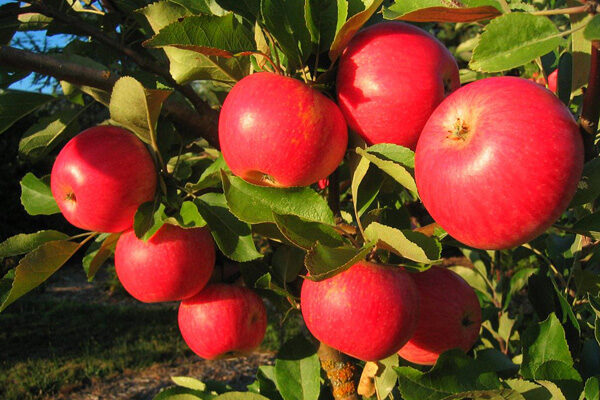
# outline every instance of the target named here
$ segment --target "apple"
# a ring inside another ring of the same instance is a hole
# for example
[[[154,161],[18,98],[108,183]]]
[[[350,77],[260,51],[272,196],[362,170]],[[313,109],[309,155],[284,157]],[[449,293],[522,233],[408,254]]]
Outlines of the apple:
[[[416,27],[402,22],[394,21],[376,24],[358,33],[352,40],[341,56],[337,77],[337,92],[338,102],[350,128],[356,132],[370,145],[381,143],[394,143],[414,150],[421,131],[427,120],[437,105],[451,92],[460,86],[459,74],[457,64],[449,51],[434,37],[427,32]]]
[[[228,94],[221,110],[219,120],[219,142],[225,160],[234,174],[253,184],[280,187],[307,186],[325,178],[335,170],[342,160],[346,150],[348,138],[347,129],[343,116],[335,103],[316,90],[295,79],[267,72],[251,74],[239,81]]]
[[[184,229],[174,225],[164,224],[151,238],[146,241],[138,239],[133,230],[126,231],[118,239],[115,252],[115,268],[120,281],[128,293],[140,301],[148,303],[182,300],[191,297],[203,289],[209,280],[213,271],[215,262],[215,249],[212,237],[207,228],[200,228]]]
[[[552,92],[556,94],[558,89],[557,86],[558,73],[558,69],[556,69],[548,75],[548,89],[552,91]]]
[[[481,324],[481,308],[475,291],[457,274],[451,270],[435,266],[424,272],[410,274],[417,288],[420,299],[420,310],[416,330],[408,342],[402,347],[398,353],[401,357],[416,364],[433,365],[437,360],[440,354],[450,349],[459,348],[466,352],[470,350],[478,338]]]
[[[327,279],[317,282],[308,279],[304,280],[301,291],[301,308],[303,317],[307,327],[314,337],[331,347],[356,358],[367,361],[374,361],[386,358],[397,352],[411,337],[415,329],[419,310],[419,299],[417,290],[409,274],[400,267],[379,265],[362,260],[345,271]]]
[[[155,194],[157,181],[156,173],[153,161],[145,146],[138,138],[128,131],[114,126],[97,126],[85,130],[69,141],[59,153],[54,163],[51,173],[51,191],[63,215],[72,225],[86,230],[102,232],[121,232],[133,226],[133,218],[137,209],[142,203],[152,200]]]
[[[582,173],[584,156],[582,139],[575,121],[569,110],[549,91],[526,79],[513,77],[494,77],[480,80],[466,85],[446,98],[431,116],[423,130],[415,153],[415,175],[418,192],[425,207],[437,223],[456,239],[467,245],[482,249],[505,249],[518,246],[533,239],[542,233],[558,218],[568,205],[575,192]]]
[[[199,356],[206,359],[214,359],[229,355],[230,353],[245,354],[256,348],[263,340],[266,330],[267,323],[266,310],[262,299],[250,289],[243,287],[220,284],[211,284],[192,298],[182,301],[179,308],[178,321],[181,334],[188,346]]]

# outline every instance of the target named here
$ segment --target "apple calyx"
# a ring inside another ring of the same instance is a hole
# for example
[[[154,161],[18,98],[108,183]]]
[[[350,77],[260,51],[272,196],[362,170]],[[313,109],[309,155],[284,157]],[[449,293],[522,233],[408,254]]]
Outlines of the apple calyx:
[[[71,192],[66,193],[65,198],[65,200],[71,201],[75,203],[77,199],[75,193],[73,191],[69,191]]]
[[[465,314],[462,319],[461,321],[461,325],[466,328],[474,324],[475,322],[471,317],[471,315],[469,314]]]
[[[463,119],[459,117],[457,117],[452,129],[448,130],[449,135],[446,138],[453,140],[458,140],[465,141],[470,133],[469,127]]]

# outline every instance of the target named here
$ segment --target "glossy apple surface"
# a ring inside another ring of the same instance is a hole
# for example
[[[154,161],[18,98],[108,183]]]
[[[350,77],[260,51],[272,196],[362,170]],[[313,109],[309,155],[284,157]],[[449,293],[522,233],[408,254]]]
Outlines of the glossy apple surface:
[[[341,162],[346,150],[348,137],[345,121],[337,105],[318,91],[295,79],[267,72],[249,75],[238,82],[227,96],[220,113],[219,122],[219,141],[224,158],[234,174],[251,183],[267,186],[288,187],[310,185],[326,177],[334,171]]]
[[[67,143],[57,156],[51,172],[51,187],[52,193],[64,217],[73,225],[86,230],[104,232],[120,232],[130,228],[133,224],[133,217],[140,204],[153,199],[156,188],[156,173],[152,158],[142,142],[130,132],[121,128],[112,126],[97,126],[86,130],[76,136]]]
[[[182,302],[179,307],[178,320],[181,333],[188,346],[199,356],[206,359],[215,359],[233,353],[247,353],[259,346],[265,335],[267,323],[266,309],[262,300],[258,295],[248,288],[221,284],[211,284],[195,296]]]
[[[574,194],[583,169],[583,146],[578,127],[569,110],[549,91],[526,79],[511,77],[495,77],[473,82],[453,93],[437,108],[425,126],[416,150],[415,161],[416,184],[423,204],[437,223],[456,239],[470,246],[483,249],[503,249],[515,247],[531,240],[545,231],[564,211]]]
[[[432,365],[437,361],[440,354],[450,349],[459,348],[466,352],[470,350],[478,338],[481,324],[481,309],[477,296],[472,288],[457,274],[451,270],[435,266],[424,272],[411,274],[417,288],[420,298],[420,310],[416,330],[410,339],[398,353],[402,358],[417,364]]]
[[[362,136],[369,145],[380,143],[393,143],[414,149],[421,131],[427,120],[437,105],[452,91],[460,86],[458,67],[450,52],[435,38],[425,31],[406,23],[394,21],[374,25],[358,33],[347,47],[340,59],[337,81],[338,102],[350,128]]]
[[[180,300],[188,298],[194,295],[204,288],[210,278],[214,268],[215,260],[215,249],[212,237],[207,228],[199,228],[185,229],[169,224],[165,224],[146,242],[137,238],[133,230],[126,231],[119,238],[115,252],[115,268],[120,281],[128,293],[140,301],[148,303]]]
[[[361,360],[372,361],[383,359],[397,352],[408,340],[414,332],[419,310],[419,300],[416,288],[408,273],[399,267],[383,266],[364,261],[354,265],[349,269],[328,279],[318,282],[306,279],[303,283],[301,291],[301,308],[303,317],[309,331],[319,340],[331,347]]]

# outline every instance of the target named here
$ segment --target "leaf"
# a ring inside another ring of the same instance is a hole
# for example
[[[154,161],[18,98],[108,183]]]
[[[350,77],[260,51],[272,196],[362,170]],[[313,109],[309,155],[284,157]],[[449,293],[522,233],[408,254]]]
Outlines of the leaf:
[[[114,85],[110,101],[109,109],[112,120],[116,122],[135,133],[145,143],[150,144],[156,141],[156,127],[162,104],[172,92],[171,90],[145,89],[136,79],[130,77],[122,77]]]
[[[312,42],[319,53],[329,50],[338,29],[345,23],[348,11],[348,5],[346,1],[342,0],[305,0],[304,12],[308,29],[310,33]]]
[[[301,248],[308,250],[313,247],[317,240],[324,245],[330,247],[338,247],[344,244],[342,236],[331,226],[322,223],[306,221],[293,215],[283,215],[273,214],[274,221],[282,234],[291,242]]]
[[[511,389],[499,389],[497,390],[474,391],[464,392],[459,394],[446,397],[442,400],[526,400],[519,392]]]
[[[33,215],[51,215],[61,212],[52,194],[50,187],[50,176],[48,175],[38,179],[33,173],[29,172],[23,178],[20,183],[21,189],[21,202],[28,214]]]
[[[275,361],[275,383],[284,400],[318,400],[320,392],[320,365],[316,350],[312,343],[299,334],[284,344],[279,352]]]
[[[584,391],[586,400],[592,400],[600,398],[600,379],[597,377],[590,377],[586,382]]]
[[[212,399],[216,397],[190,388],[176,386],[161,390],[152,400],[199,400]]]
[[[56,98],[52,96],[38,93],[10,90],[0,91],[0,134],[2,133],[12,126],[15,122],[29,114],[54,99]]]
[[[10,304],[42,283],[55,272],[69,259],[75,254],[79,247],[78,243],[71,242],[64,240],[46,242],[29,253],[20,261],[16,269],[14,281],[9,293],[0,306],[0,312],[4,310]]]
[[[155,201],[150,201],[144,203],[139,206],[134,216],[134,222],[133,227],[136,237],[145,241],[154,235],[164,223],[166,216],[164,213],[165,206]]]
[[[305,252],[298,248],[287,246],[280,246],[275,251],[271,259],[271,263],[274,272],[281,282],[289,283],[294,281],[298,278],[298,274],[304,269],[304,262]]]
[[[509,379],[504,381],[508,386],[518,392],[527,400],[552,400],[552,394],[544,387],[536,383],[529,381],[518,379]]]
[[[589,75],[591,63],[591,47],[589,41],[585,39],[584,28],[593,17],[587,13],[577,13],[568,15],[570,22],[570,28],[573,32],[570,36],[571,43],[572,65],[577,67],[571,68],[572,77],[571,84],[571,92],[577,91],[588,84]],[[582,4],[577,0],[566,0],[565,5],[569,7],[575,7]]]
[[[34,250],[44,243],[51,241],[64,240],[68,238],[68,235],[55,230],[43,230],[35,233],[27,234],[19,234],[11,237],[0,243],[0,260],[4,258],[24,254]]]
[[[416,184],[413,175],[406,167],[406,166],[397,161],[388,159],[385,155],[386,154],[375,151],[364,150],[360,148],[356,148],[356,152],[377,166],[399,183],[411,191],[416,194],[417,190]],[[413,154],[412,164],[412,168],[414,168],[414,156]]]
[[[206,188],[213,187],[221,187],[221,183],[220,170],[230,171],[221,153],[219,156],[213,163],[204,170],[199,179],[196,183],[192,184],[190,183],[186,183],[186,189],[193,191],[199,191]]]
[[[212,14],[211,9],[209,5],[206,0],[169,0],[170,2],[175,3],[183,7],[193,14]],[[208,0],[210,2],[212,0]]]
[[[313,47],[310,34],[304,16],[304,0],[261,0],[261,11],[265,27],[277,41],[282,48],[290,64],[289,69],[293,70],[301,66],[305,62],[312,51]]]
[[[256,20],[260,13],[260,0],[216,0],[217,3],[224,9],[235,13],[242,16],[252,22]]]
[[[459,275],[473,288],[489,299],[491,301],[492,299],[490,294],[488,285],[485,280],[481,275],[476,269],[457,265],[448,268],[453,271]]]
[[[396,384],[398,377],[396,372],[393,368],[399,366],[399,359],[397,353],[385,359],[380,361],[380,362],[384,367],[383,371],[376,375],[374,381],[377,395],[377,399],[386,399],[393,389]]]
[[[499,4],[494,1],[481,1],[477,2],[469,1],[463,1],[464,7],[447,7],[452,3],[441,0],[396,0],[396,2],[383,10],[383,15],[385,19],[410,21],[413,22],[472,22],[490,19],[502,15]],[[475,6],[478,2],[482,5]],[[475,3],[472,7],[470,3]]]
[[[481,350],[476,351],[476,359],[480,362],[485,363],[487,369],[496,372],[500,376],[514,376],[518,372],[519,366],[513,362],[507,355],[496,349],[492,348],[486,348]]]
[[[207,223],[199,212],[196,204],[190,201],[184,201],[181,206],[179,213],[178,223],[180,227],[190,228],[204,227]]]
[[[19,143],[19,153],[35,162],[50,153],[55,147],[65,139],[73,137],[79,130],[79,126],[76,121],[80,114],[81,110],[70,109],[62,111],[55,115],[40,119],[39,122],[31,126],[25,133]]]
[[[585,39],[592,41],[593,40],[600,40],[600,15],[595,15],[589,22],[585,28],[584,31],[583,36],[584,34]]]
[[[362,11],[355,14],[347,20],[337,32],[329,51],[329,57],[333,64],[341,54],[351,40],[358,31],[371,17],[379,8],[384,0],[373,0],[369,6]]]
[[[552,51],[565,42],[558,29],[551,20],[546,17],[522,13],[510,13],[494,19],[486,26],[476,47],[469,65],[471,69],[484,72],[498,72],[508,70],[525,64]]]
[[[592,202],[593,201],[600,196],[600,158],[594,158],[585,164],[584,167],[581,179],[578,184],[577,190],[568,208],[570,208]]]
[[[525,379],[548,380],[556,383],[569,400],[575,398],[582,391],[582,384],[580,375],[573,367],[573,362],[565,336],[565,332],[556,316],[553,312],[547,319],[539,324],[531,326],[522,334],[521,339],[523,350],[523,361],[519,372]]]
[[[238,177],[228,176],[222,171],[221,176],[225,196],[231,212],[241,220],[252,224],[266,222],[274,222],[273,212],[280,215],[294,215],[310,222],[317,222],[331,225],[335,224],[332,212],[324,199],[313,190],[307,187],[287,188],[277,188],[258,186],[250,184]]]
[[[106,234],[98,248],[93,251],[88,253],[82,260],[87,279],[91,282],[99,269],[114,252],[116,247],[117,242],[120,236],[120,233],[113,233],[111,234]]]
[[[504,305],[503,309],[507,309],[513,296],[523,288],[527,284],[529,277],[536,273],[538,269],[536,268],[523,268],[514,273],[515,274],[511,277],[510,281],[507,295],[504,300]]]
[[[572,227],[573,231],[592,237],[597,240],[600,239],[600,212],[596,212],[585,217],[575,223]]]
[[[357,219],[359,219],[369,207],[377,197],[384,180],[380,171],[377,167],[370,168],[370,162],[365,158],[361,158],[354,172],[351,187],[354,209]]]
[[[425,373],[411,367],[405,367],[395,368],[399,378],[399,390],[405,400],[432,400],[443,399],[448,396],[466,391],[500,389],[500,381],[494,372],[487,371],[484,364],[465,355],[461,350],[456,349],[443,353],[431,370]]]
[[[171,379],[176,385],[184,387],[191,389],[202,391],[206,390],[206,384],[197,379],[191,377],[179,376],[176,377],[172,376]]]
[[[320,281],[331,277],[346,270],[358,262],[364,259],[376,244],[373,242],[365,244],[361,249],[350,247],[341,247],[333,248],[322,245],[317,241],[313,247],[307,253],[305,259],[305,265],[310,274],[307,278],[314,281]]]
[[[269,400],[269,399],[261,395],[255,393],[247,392],[229,392],[219,395],[212,400]]]
[[[554,383],[550,381],[538,380],[539,381],[535,381],[549,391],[553,400],[566,400],[565,396],[564,395],[558,386]],[[573,400],[577,399],[573,396]]]
[[[377,242],[377,246],[393,252],[401,256],[417,262],[426,263],[433,263],[439,260],[441,253],[441,245],[438,240],[433,237],[429,237],[421,233],[408,230],[401,230],[374,222],[365,229],[365,237],[367,240]]]
[[[217,245],[224,255],[235,261],[242,262],[250,261],[263,257],[257,250],[252,238],[250,226],[240,221],[228,210],[225,198],[223,194],[211,193],[207,193],[194,201],[200,213],[207,223],[209,227]]]

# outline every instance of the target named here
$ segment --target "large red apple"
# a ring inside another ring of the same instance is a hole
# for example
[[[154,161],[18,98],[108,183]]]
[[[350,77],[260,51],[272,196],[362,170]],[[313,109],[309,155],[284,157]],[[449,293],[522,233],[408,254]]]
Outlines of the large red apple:
[[[151,156],[141,141],[128,131],[115,126],[97,126],[86,130],[71,139],[60,152],[56,159],[51,172],[51,187],[52,193],[63,215],[72,224],[85,230],[104,232],[120,232],[132,227],[135,212],[140,204],[153,199],[157,181],[155,168]]]
[[[417,290],[409,274],[399,267],[379,265],[363,261],[354,265],[349,269],[328,279],[317,282],[306,279],[303,283],[301,293],[301,308],[303,317],[309,331],[320,341],[342,352],[362,360],[373,361],[383,359],[395,353],[408,341],[415,329],[419,310],[419,299]]]
[[[179,308],[178,320],[181,333],[188,346],[199,356],[206,359],[215,359],[230,353],[248,353],[259,345],[263,340],[266,330],[267,320],[265,307],[261,298],[250,289],[243,287],[220,284],[211,284],[195,296],[182,302]]]
[[[325,178],[335,170],[342,160],[347,146],[347,129],[343,116],[335,103],[316,90],[295,79],[271,73],[263,72],[249,75],[238,82],[227,96],[220,113],[219,122],[219,140],[223,155],[232,172],[249,182],[260,185],[281,187],[306,186]]]
[[[485,249],[506,249],[528,242],[545,231],[564,211],[574,194],[583,169],[583,146],[578,127],[569,110],[549,91],[526,79],[511,77],[496,77],[481,80],[467,85],[449,96],[435,111],[424,128],[416,150],[415,163],[416,184],[423,204],[437,223],[456,239],[470,246]]]
[[[424,272],[411,274],[419,293],[420,299],[420,310],[416,329],[412,337],[398,353],[403,358],[413,363],[431,365],[435,363],[441,353],[454,348],[459,348],[466,352],[471,349],[479,334],[481,323],[481,309],[477,296],[474,291],[459,275],[448,269],[440,267],[433,267]]]
[[[370,145],[380,143],[393,143],[414,149],[421,131],[427,120],[437,105],[452,91],[460,86],[458,67],[450,52],[432,35],[414,26],[401,22],[394,21],[377,24],[362,31],[356,35],[341,56],[337,78],[338,102],[350,128],[357,132]]]
[[[211,276],[215,262],[215,251],[213,239],[207,228],[184,229],[170,224],[164,224],[148,241],[138,240],[133,230],[126,231],[119,238],[115,252],[115,268],[120,281],[129,294],[143,302],[159,302],[180,300],[188,298],[194,295],[204,288]]]

